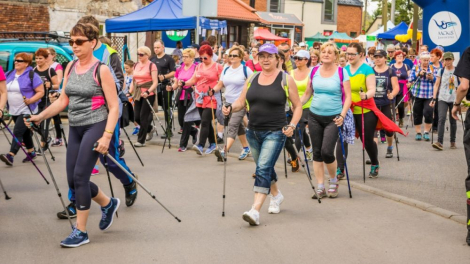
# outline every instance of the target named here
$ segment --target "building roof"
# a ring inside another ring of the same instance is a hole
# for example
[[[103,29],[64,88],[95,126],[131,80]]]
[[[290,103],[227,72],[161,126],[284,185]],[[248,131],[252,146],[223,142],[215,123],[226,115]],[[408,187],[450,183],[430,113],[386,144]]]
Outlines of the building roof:
[[[293,14],[280,13],[266,12],[256,12],[257,15],[261,18],[261,22],[264,24],[269,25],[273,24],[278,25],[293,25],[302,26],[304,25],[302,21]]]
[[[338,0],[338,5],[347,5],[354,6],[363,7],[363,2],[360,0]]]
[[[256,10],[248,5],[239,0],[218,0],[217,14],[219,19],[227,19],[247,21],[255,22],[259,22],[260,19],[255,13]]]

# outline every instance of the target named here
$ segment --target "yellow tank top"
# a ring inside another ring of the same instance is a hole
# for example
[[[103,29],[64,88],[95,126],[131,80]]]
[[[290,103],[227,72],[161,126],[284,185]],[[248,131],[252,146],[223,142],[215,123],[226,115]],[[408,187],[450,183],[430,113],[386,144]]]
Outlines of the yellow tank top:
[[[307,74],[306,78],[302,80],[299,81],[295,78],[294,71],[293,69],[290,73],[290,74],[293,78],[297,86],[299,97],[302,97],[304,93],[305,93],[308,85],[310,74]],[[301,107],[303,108],[301,109],[306,109],[310,108],[311,103],[313,96],[307,101],[307,103]],[[311,87],[309,87],[307,88],[311,89]]]

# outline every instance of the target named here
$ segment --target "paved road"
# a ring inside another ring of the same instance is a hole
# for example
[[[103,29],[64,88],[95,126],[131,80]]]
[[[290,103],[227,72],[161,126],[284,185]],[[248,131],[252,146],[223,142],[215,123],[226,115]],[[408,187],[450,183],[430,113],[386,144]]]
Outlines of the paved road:
[[[261,227],[251,227],[241,219],[241,214],[251,206],[253,181],[250,176],[255,167],[253,163],[230,159],[227,171],[227,184],[226,217],[222,219],[222,163],[210,162],[208,157],[199,157],[193,152],[177,153],[175,147],[160,154],[161,147],[154,140],[146,147],[138,150],[145,163],[145,168],[140,166],[136,157],[128,146],[126,157],[131,167],[150,190],[154,191],[158,198],[183,221],[179,224],[141,189],[135,205],[129,208],[121,207],[119,217],[109,231],[99,232],[98,225],[101,214],[97,205],[92,206],[88,227],[91,243],[77,249],[60,249],[59,242],[71,232],[67,222],[56,218],[55,214],[61,207],[53,186],[46,185],[31,165],[15,161],[15,166],[9,168],[0,164],[0,176],[12,200],[0,199],[0,254],[2,263],[181,263],[401,263],[469,263],[470,249],[465,243],[465,226],[448,219],[381,197],[354,189],[354,199],[347,198],[347,189],[342,185],[338,199],[325,199],[321,205],[310,198],[312,191],[304,175],[300,173],[290,174],[288,179],[280,177],[280,187],[286,198],[280,215],[268,215],[266,204],[261,211]],[[66,194],[65,165],[65,147],[53,148],[57,160],[51,164],[62,192]],[[109,189],[105,172],[91,178],[109,195]],[[113,179],[115,194],[124,200],[123,190],[117,180]],[[385,181],[390,173],[384,164],[383,178],[376,181]],[[0,149],[7,149],[6,140],[0,138]],[[45,165],[38,159],[38,164],[45,173]]]

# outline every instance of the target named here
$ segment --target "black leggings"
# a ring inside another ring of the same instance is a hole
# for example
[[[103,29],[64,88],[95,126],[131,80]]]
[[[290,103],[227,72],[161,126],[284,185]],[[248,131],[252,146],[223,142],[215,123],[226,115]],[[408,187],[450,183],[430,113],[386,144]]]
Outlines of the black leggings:
[[[401,95],[397,95],[395,101],[396,99],[396,103],[400,102],[400,101],[402,102],[398,105],[397,109],[398,111],[399,119],[401,119],[405,118],[405,111],[404,102],[402,100],[404,96],[403,95],[402,93]]]
[[[425,124],[432,124],[433,122],[433,108],[429,105],[432,99],[418,98],[414,98],[413,114],[414,124],[415,125],[422,125],[423,115]]]
[[[140,98],[140,100],[139,101],[135,101],[134,112],[135,110],[135,121],[139,126],[140,124],[140,129],[138,135],[138,139],[137,141],[142,144],[144,144],[146,140],[146,136],[147,134],[152,128],[151,124],[153,119],[153,115],[152,110],[151,110],[149,105],[144,98]],[[155,100],[155,95],[151,96],[146,97],[152,106]]]
[[[378,106],[376,107],[387,117],[391,120],[393,120],[392,117],[391,109],[391,105],[389,104],[390,105]],[[385,131],[385,135],[388,137],[392,137],[393,136],[393,132]],[[382,135],[382,131],[381,129],[381,133]]]
[[[297,158],[297,152],[294,145],[294,141],[292,137],[286,137],[285,146],[285,148],[290,156],[292,160],[296,160]],[[295,133],[297,130],[294,131],[294,132]]]
[[[78,210],[86,210],[90,209],[91,199],[97,196],[99,190],[98,186],[90,181],[90,176],[97,160],[99,156],[98,152],[92,150],[94,145],[102,136],[106,126],[107,120],[100,121],[101,122],[85,126],[70,126],[69,135],[69,146],[66,153],[66,169],[69,188],[75,191],[75,203]]]
[[[214,111],[214,116],[216,111],[211,109],[213,108],[202,108],[198,107],[198,110],[201,117],[201,123],[199,139],[199,146],[204,147],[206,143],[206,140],[209,139],[209,143],[211,144],[215,144],[214,131],[213,127],[212,126],[212,111]]]
[[[183,129],[184,123],[184,117],[186,112],[190,106],[191,102],[190,100],[187,100],[185,106],[185,100],[179,100],[179,98],[177,102],[178,118],[178,122],[180,126],[181,129]]]
[[[379,165],[378,156],[378,150],[377,145],[374,140],[375,134],[375,130],[377,125],[378,119],[376,115],[372,111],[364,114],[364,135],[365,139],[362,138],[362,119],[361,114],[354,114],[354,117],[356,129],[362,141],[364,141],[365,149],[371,160],[372,165]]]
[[[18,115],[20,116],[12,116],[13,120],[15,123],[15,125],[13,129],[13,133],[20,143],[24,143],[27,150],[28,149],[33,149],[34,147],[31,130],[27,128],[28,127],[24,124],[23,115]],[[12,143],[10,148],[10,152],[16,155],[21,147],[19,145],[13,138]]]
[[[307,148],[311,148],[311,144],[309,136],[306,130],[306,125],[308,124],[308,120],[310,111],[309,109],[303,109],[302,114],[302,116],[298,124],[299,127],[302,132],[304,146]],[[299,133],[297,129],[294,131],[295,145],[297,149],[297,151],[301,152],[301,145]],[[287,122],[289,123],[291,122],[293,113],[290,111],[286,113],[287,117]]]
[[[317,162],[323,162],[326,164],[330,164],[335,161],[335,157],[334,153],[336,142],[338,138],[338,128],[333,120],[337,115],[329,116],[321,116],[310,113],[308,121],[310,136],[312,140],[313,160]]]
[[[52,118],[54,121],[54,128],[56,133],[56,137],[57,139],[61,139],[62,137],[61,125],[62,125],[60,117],[60,113]]]
[[[341,169],[341,171],[344,171],[344,166],[345,162],[343,158],[343,154],[341,144],[341,142],[339,138],[336,145],[336,153],[337,167]],[[347,142],[343,142],[345,151],[345,156],[347,160],[348,154],[348,144]]]

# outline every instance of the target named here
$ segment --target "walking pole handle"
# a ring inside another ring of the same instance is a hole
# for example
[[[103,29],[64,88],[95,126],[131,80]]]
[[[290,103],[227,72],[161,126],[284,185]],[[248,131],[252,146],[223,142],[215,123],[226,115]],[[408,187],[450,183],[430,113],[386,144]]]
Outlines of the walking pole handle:
[[[30,122],[31,128],[32,129],[37,132],[38,132],[38,127],[32,122]],[[26,119],[32,118],[31,117],[31,115],[30,114],[26,114],[22,116]]]
[[[97,143],[96,141],[93,146],[93,150],[95,150],[99,145],[98,141]],[[103,155],[108,155],[108,152],[107,152]]]
[[[230,103],[226,103],[224,106],[227,108],[230,108],[230,114],[226,116],[224,116],[224,126],[227,127],[230,119],[231,118],[232,108],[231,104]]]

